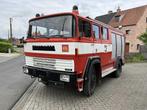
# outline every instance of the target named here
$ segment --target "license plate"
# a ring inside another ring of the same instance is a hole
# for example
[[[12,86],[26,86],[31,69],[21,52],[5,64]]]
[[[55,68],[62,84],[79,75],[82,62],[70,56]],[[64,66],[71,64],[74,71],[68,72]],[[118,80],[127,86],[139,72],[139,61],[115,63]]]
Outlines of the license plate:
[[[69,82],[70,82],[70,76],[68,75],[60,75],[60,81]]]

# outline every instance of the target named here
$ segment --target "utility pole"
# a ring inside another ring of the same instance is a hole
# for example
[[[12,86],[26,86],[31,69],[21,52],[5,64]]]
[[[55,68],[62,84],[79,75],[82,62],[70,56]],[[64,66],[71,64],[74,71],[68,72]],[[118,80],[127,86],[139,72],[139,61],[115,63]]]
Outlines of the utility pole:
[[[10,18],[10,42],[12,43],[13,34],[12,31],[12,18]]]
[[[8,31],[8,41],[10,39],[9,34],[9,28]]]

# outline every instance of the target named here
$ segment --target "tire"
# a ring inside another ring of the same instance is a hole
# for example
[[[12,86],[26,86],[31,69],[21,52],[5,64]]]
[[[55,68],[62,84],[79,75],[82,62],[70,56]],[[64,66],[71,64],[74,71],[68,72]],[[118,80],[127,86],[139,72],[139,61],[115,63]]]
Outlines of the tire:
[[[113,71],[112,75],[115,79],[116,78],[120,77],[122,70],[122,65],[120,61],[117,65],[117,66],[116,70],[117,69],[114,73]]]
[[[85,79],[84,84],[84,90],[83,91],[85,95],[89,97],[90,96],[94,93],[97,83],[97,80],[96,73],[95,69],[93,65],[91,65],[87,75],[86,81]]]

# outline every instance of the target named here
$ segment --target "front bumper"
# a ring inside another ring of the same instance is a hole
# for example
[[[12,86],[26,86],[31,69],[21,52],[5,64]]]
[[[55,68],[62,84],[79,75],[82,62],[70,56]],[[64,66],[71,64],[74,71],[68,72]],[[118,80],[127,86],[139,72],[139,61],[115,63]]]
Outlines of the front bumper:
[[[49,82],[54,82],[58,83],[56,82],[63,83],[67,83],[74,84],[75,86],[76,80],[76,74],[73,72],[68,72],[58,71],[46,69],[39,68],[35,67],[27,66],[23,66],[23,69],[24,73],[30,75],[32,77],[36,77],[41,79],[45,79]],[[65,82],[60,80],[60,75],[69,75],[70,80],[68,81],[70,82]]]

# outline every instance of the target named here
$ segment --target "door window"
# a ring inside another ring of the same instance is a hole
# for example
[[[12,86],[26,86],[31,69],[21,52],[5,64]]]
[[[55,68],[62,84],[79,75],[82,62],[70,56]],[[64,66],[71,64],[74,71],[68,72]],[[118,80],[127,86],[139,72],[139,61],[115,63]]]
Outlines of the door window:
[[[102,38],[104,40],[108,40],[108,29],[104,27],[101,28]]]
[[[91,37],[91,26],[89,22],[79,19],[79,29],[80,37]]]
[[[93,31],[94,37],[98,40],[100,38],[99,35],[99,26],[94,25],[92,26],[93,30],[92,33]]]

